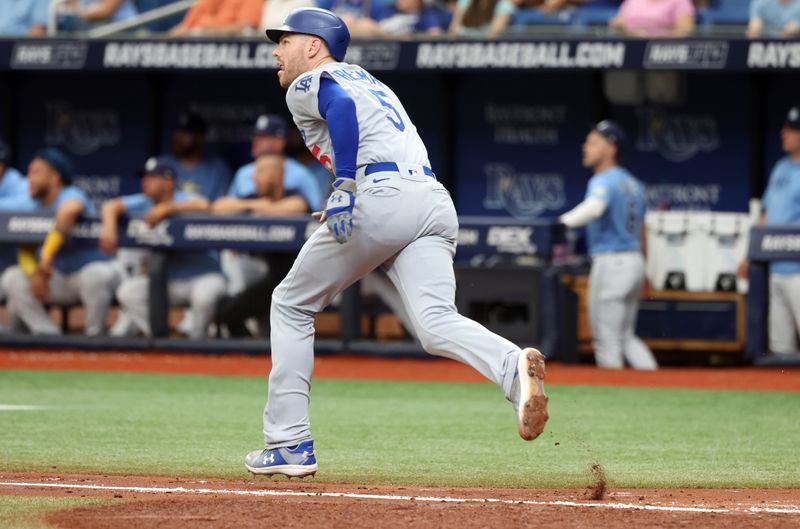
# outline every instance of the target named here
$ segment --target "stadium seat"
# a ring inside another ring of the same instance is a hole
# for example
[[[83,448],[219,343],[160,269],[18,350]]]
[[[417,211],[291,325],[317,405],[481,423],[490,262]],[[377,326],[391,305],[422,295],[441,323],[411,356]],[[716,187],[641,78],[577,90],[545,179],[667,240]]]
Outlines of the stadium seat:
[[[541,26],[572,25],[574,22],[576,10],[572,9],[563,10],[553,13],[545,13],[537,9],[517,9],[512,18],[511,26]]]
[[[618,10],[618,6],[614,6],[597,4],[597,5],[590,4],[577,8],[574,21],[575,25],[582,27],[593,26],[607,26],[610,19],[616,15]]]
[[[180,23],[184,15],[178,14],[151,23],[146,26],[150,31],[157,32],[163,32],[167,31],[176,25]],[[136,5],[140,13],[161,7],[172,3],[178,0],[135,0]]]
[[[706,14],[709,23],[716,26],[723,25],[730,25],[743,26],[747,24],[749,19],[750,0],[713,0]]]

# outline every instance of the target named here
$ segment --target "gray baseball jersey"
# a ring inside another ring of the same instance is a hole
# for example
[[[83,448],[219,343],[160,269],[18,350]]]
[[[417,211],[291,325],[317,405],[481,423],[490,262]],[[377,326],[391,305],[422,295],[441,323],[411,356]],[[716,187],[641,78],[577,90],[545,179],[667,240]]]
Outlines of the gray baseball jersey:
[[[336,167],[328,125],[318,110],[317,92],[322,75],[338,83],[355,101],[358,132],[355,203],[352,235],[347,243],[340,245],[324,225],[314,232],[302,249],[288,275],[274,291],[271,309],[272,370],[269,379],[268,399],[264,413],[264,434],[267,448],[287,447],[311,438],[309,419],[309,394],[313,367],[314,315],[328,305],[337,294],[379,266],[383,268],[400,293],[415,330],[427,352],[467,363],[501,387],[509,399],[520,348],[455,311],[455,282],[452,262],[456,247],[458,224],[455,208],[447,190],[434,178],[423,143],[397,97],[389,88],[360,67],[341,63],[327,64],[297,78],[288,88],[287,102],[311,152],[335,173]]]

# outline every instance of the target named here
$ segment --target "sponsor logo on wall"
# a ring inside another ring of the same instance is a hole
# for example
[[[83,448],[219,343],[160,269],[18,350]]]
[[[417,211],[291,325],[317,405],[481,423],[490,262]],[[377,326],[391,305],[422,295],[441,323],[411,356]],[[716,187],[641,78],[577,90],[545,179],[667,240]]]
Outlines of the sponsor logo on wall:
[[[272,54],[277,45],[270,43],[196,42],[108,42],[103,51],[103,67],[111,69],[153,68],[166,69],[276,69],[277,65]]]
[[[559,144],[559,128],[566,120],[566,105],[530,105],[519,103],[504,104],[495,102],[490,102],[484,106],[484,116],[486,124],[493,128],[494,145],[518,145],[522,146],[553,145]]]
[[[253,135],[253,124],[258,115],[268,112],[267,106],[260,103],[225,103],[199,102],[195,101],[189,104],[189,111],[201,115],[208,123],[207,139],[209,143],[249,143]]]
[[[763,68],[767,69],[774,68],[782,69],[787,68],[800,68],[800,43],[779,41],[780,42],[751,42],[748,49],[747,64],[748,68]]]
[[[554,211],[562,208],[565,202],[565,189],[563,176],[555,173],[517,173],[512,166],[502,163],[490,163],[483,166],[487,184],[486,195],[483,205],[487,210],[493,210],[502,211],[517,219],[530,220],[537,218],[550,211]]]
[[[546,42],[494,42],[450,43],[422,43],[417,47],[416,66],[420,69],[456,68],[498,68],[502,69],[563,68],[622,68],[625,61],[626,44],[622,42],[580,42],[548,41]]]
[[[39,41],[29,43],[19,42],[14,45],[11,56],[11,69],[33,69],[66,70],[82,69],[85,65],[87,53],[87,42],[52,42]]]
[[[401,47],[399,43],[387,43],[372,43],[369,45],[355,45],[349,46],[347,52],[345,61],[352,64],[357,64],[368,70],[393,70],[397,68],[399,64]]]
[[[96,109],[74,108],[70,103],[59,101],[46,101],[45,106],[46,118],[45,143],[49,145],[63,146],[73,153],[79,155],[88,155],[103,147],[116,145],[120,141],[121,133],[119,113],[110,109]]]
[[[697,184],[648,184],[646,188],[647,205],[649,209],[662,210],[666,209],[679,210],[712,210],[717,209],[722,191],[722,185],[711,183],[699,183]]]
[[[717,119],[713,114],[670,114],[651,107],[637,108],[639,127],[636,148],[643,152],[657,152],[669,161],[682,162],[689,160],[701,152],[711,152],[717,150],[720,144],[719,129]]]
[[[644,60],[644,68],[654,69],[669,68],[687,69],[691,68],[702,69],[724,69],[727,65],[729,47],[727,42],[670,42],[654,41],[648,43],[645,49]]]

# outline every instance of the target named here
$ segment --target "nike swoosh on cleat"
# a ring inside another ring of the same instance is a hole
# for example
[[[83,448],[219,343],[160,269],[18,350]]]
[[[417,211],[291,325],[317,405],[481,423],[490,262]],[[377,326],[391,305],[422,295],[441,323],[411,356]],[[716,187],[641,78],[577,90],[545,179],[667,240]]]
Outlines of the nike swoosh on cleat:
[[[377,179],[373,179],[372,183],[377,183],[390,179],[390,177],[385,177],[387,178]]]

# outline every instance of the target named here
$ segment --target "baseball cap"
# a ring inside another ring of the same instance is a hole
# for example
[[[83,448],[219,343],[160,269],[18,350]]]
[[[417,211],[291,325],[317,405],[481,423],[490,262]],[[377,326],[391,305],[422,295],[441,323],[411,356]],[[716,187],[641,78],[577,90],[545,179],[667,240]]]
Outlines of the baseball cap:
[[[202,134],[206,132],[207,128],[207,124],[204,118],[198,114],[187,112],[179,115],[177,122],[177,130],[193,133],[198,133]]]
[[[784,122],[787,127],[794,129],[800,130],[800,105],[795,105],[789,109]]]
[[[0,138],[0,163],[7,164],[11,161],[11,150],[7,143]]]
[[[74,166],[68,157],[59,149],[52,147],[48,147],[35,152],[34,159],[40,159],[44,161],[59,174],[62,182],[66,185],[71,185],[74,174]]]
[[[143,167],[138,173],[140,177],[149,174],[176,179],[177,177],[177,170],[173,162],[168,158],[164,156],[148,158]]]
[[[626,144],[626,136],[622,127],[614,121],[610,120],[602,120],[594,126],[593,130],[597,132],[601,135],[608,141],[621,149]]]
[[[287,131],[288,127],[287,122],[282,116],[274,114],[263,114],[258,117],[255,124],[253,134],[257,136],[262,135],[276,136],[284,139],[287,135]]]

